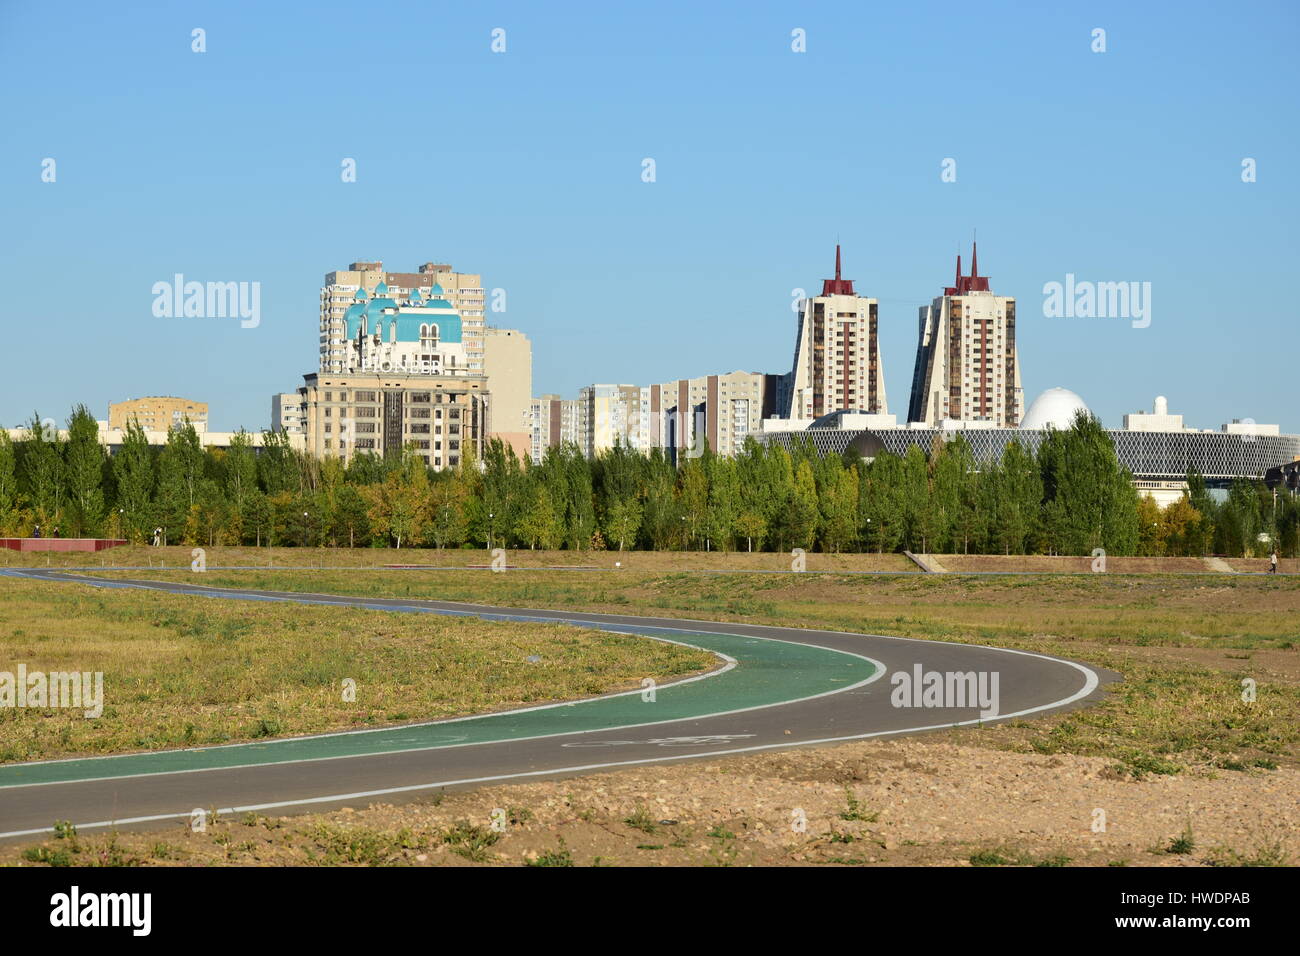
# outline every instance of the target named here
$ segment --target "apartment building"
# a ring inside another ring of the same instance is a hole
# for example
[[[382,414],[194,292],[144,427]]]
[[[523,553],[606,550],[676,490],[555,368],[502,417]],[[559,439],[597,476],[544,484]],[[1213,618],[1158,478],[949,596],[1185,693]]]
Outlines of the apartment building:
[[[964,276],[959,255],[954,286],[945,288],[943,294],[919,310],[918,343],[907,420],[934,426],[945,420],[993,422],[998,427],[1017,427],[1025,410],[1016,343],[1015,298],[995,295],[991,290],[989,278],[978,275],[977,248],[973,247],[970,276]]]
[[[888,408],[878,338],[878,300],[856,294],[853,280],[842,278],[841,251],[837,244],[835,278],[824,280],[821,295],[800,301],[795,350],[791,372],[779,383],[780,391],[775,404],[778,417],[786,419],[815,419],[836,411],[859,410],[874,414],[888,414]]]
[[[374,290],[382,284],[389,296],[402,301],[416,292],[428,299],[435,285],[440,287],[439,297],[445,300],[461,318],[466,368],[480,373],[484,368],[484,340],[486,298],[480,275],[455,272],[451,265],[428,262],[419,266],[416,272],[391,272],[384,269],[382,261],[352,262],[347,269],[326,273],[320,293],[320,372],[345,372],[347,330],[344,315],[353,304],[357,290]]]
[[[132,399],[109,404],[108,429],[125,430],[133,418],[147,431],[166,431],[182,426],[188,420],[199,433],[206,432],[208,423],[208,403],[168,396],[157,396]]]
[[[456,468],[468,450],[481,457],[483,440],[490,427],[490,397],[485,376],[465,374],[340,374],[313,373],[304,377],[305,384],[299,391],[305,422],[305,446],[308,453],[317,457],[336,457],[347,461],[360,452],[393,457],[410,445],[434,469]]]

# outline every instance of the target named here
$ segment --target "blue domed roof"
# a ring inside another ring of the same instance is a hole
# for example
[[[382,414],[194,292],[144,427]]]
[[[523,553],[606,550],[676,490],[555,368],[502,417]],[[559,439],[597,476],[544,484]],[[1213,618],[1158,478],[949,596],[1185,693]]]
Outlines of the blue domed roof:
[[[354,300],[359,301],[363,301],[367,298],[367,294],[364,288],[360,286],[354,296]]]
[[[388,287],[385,282],[381,281],[376,287],[375,291],[377,295],[387,295],[388,291]]]

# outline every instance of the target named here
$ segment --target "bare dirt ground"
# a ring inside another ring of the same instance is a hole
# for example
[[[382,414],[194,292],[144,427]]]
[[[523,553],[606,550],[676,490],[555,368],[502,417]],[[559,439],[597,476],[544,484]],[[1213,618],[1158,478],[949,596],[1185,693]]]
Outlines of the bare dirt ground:
[[[1092,571],[1093,558],[1086,556],[1012,555],[955,555],[936,555],[941,564],[950,572],[1006,572],[1087,573]],[[1205,561],[1198,557],[1127,557],[1107,556],[1105,570],[1109,573],[1205,573],[1211,570]]]
[[[1051,577],[743,575],[489,573],[458,571],[354,576],[312,571],[309,586],[474,600],[529,606],[553,606],[829,628],[994,644],[1090,661],[1126,675],[1099,706],[977,730],[652,767],[428,797],[416,803],[267,819],[259,816],[218,822],[199,835],[179,823],[165,830],[110,836],[95,834],[0,848],[0,864],[77,864],[728,865],[1218,865],[1300,863],[1299,654],[1295,640],[1300,587],[1295,577],[1091,574]],[[257,586],[293,587],[276,552],[276,573]],[[1242,703],[1242,677],[1258,681],[1259,701]],[[493,809],[503,810],[504,833],[490,830]],[[211,584],[232,583],[210,571]],[[797,809],[808,824],[796,832]]]
[[[221,865],[370,864],[415,865],[1076,865],[1182,866],[1294,863],[1300,848],[1300,770],[1204,773],[1129,780],[1115,774],[1106,758],[1015,753],[986,749],[977,739],[985,730],[672,765],[443,795],[417,803],[281,818],[250,816],[213,823],[201,834],[181,824],[160,832],[47,840],[43,846],[72,864]],[[2,864],[29,865],[36,849],[0,849]],[[492,832],[494,811],[505,831]]]

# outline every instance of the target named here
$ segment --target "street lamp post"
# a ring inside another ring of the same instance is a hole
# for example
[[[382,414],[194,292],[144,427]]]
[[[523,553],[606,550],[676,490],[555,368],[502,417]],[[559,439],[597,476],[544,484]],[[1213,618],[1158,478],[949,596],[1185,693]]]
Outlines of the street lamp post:
[[[309,514],[305,510],[303,513],[303,529],[302,546],[305,547],[309,531]]]
[[[494,513],[489,512],[489,528],[488,549],[491,550],[493,545],[494,525]]]

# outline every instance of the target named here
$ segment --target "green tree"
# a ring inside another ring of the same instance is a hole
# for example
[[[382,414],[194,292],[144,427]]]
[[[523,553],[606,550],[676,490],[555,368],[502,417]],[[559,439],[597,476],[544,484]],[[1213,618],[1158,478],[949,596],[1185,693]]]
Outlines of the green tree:
[[[56,429],[47,429],[35,412],[27,430],[27,438],[22,444],[22,453],[18,460],[20,487],[25,487],[35,513],[37,523],[48,524],[60,519],[64,490],[64,474],[61,442]]]
[[[154,522],[153,502],[155,481],[154,455],[146,434],[136,418],[132,417],[127,425],[120,448],[111,461],[117,485],[117,505],[122,533],[130,540],[138,542],[144,541]]]
[[[78,405],[68,420],[68,437],[65,450],[65,470],[70,508],[71,537],[95,537],[100,532],[105,510],[103,487],[106,454],[99,440],[98,425],[90,411],[83,405]]]
[[[6,534],[15,526],[19,506],[15,451],[11,437],[6,430],[0,428],[0,534]]]
[[[1094,549],[1103,547],[1109,554],[1133,554],[1138,546],[1137,494],[1130,474],[1119,465],[1111,440],[1095,417],[1081,410],[1068,430],[1048,432],[1039,450],[1039,461],[1045,497],[1045,524],[1052,548],[1063,554],[1089,554]]]
[[[288,432],[263,431],[262,436],[262,450],[256,461],[257,472],[262,488],[268,496],[276,496],[283,492],[297,492],[302,489],[300,469],[289,442]]]
[[[421,538],[428,527],[430,502],[427,472],[423,467],[412,467],[400,472],[391,472],[382,484],[365,487],[362,492],[369,505],[368,517],[374,530],[385,535],[400,549],[404,541],[410,543]]]
[[[1031,554],[1038,527],[1043,495],[1042,480],[1033,456],[1016,440],[1007,445],[997,466],[988,471],[989,486],[993,494],[991,540],[992,548],[1006,554]]]
[[[466,512],[468,489],[462,467],[453,473],[444,473],[436,477],[431,486],[430,519],[430,532],[438,549],[457,544],[465,539],[468,532],[468,523]]]
[[[365,499],[355,486],[346,483],[338,490],[333,515],[333,534],[340,539],[346,537],[349,548],[355,547],[357,538],[367,539],[370,533],[368,505]]]
[[[155,514],[164,531],[164,540],[176,540],[184,535],[184,530],[190,523],[191,510],[196,505],[200,482],[205,476],[207,459],[194,426],[187,421],[182,427],[170,430],[158,460],[158,477]]]
[[[905,530],[904,509],[903,462],[897,455],[881,450],[867,466],[859,486],[859,512],[863,544],[868,550],[874,544],[878,553],[896,550],[901,544]]]
[[[268,547],[272,544],[274,533],[273,514],[271,504],[267,495],[259,489],[254,488],[246,497],[242,519],[243,534],[247,536],[252,535],[254,546],[261,547],[264,541]]]
[[[707,539],[724,551],[732,550],[742,506],[742,491],[739,475],[739,467],[734,458],[710,455],[707,467],[708,489],[707,507],[704,517],[704,532]]]
[[[859,480],[857,467],[841,468],[834,472],[824,493],[820,496],[823,549],[835,553],[852,548],[857,542],[859,523]]]
[[[525,494],[524,504],[517,517],[514,531],[517,536],[535,550],[539,547],[546,549],[555,547],[562,535],[561,519],[554,505],[551,493],[539,476],[534,476],[529,483],[529,489]]]
[[[252,448],[252,437],[242,429],[232,437],[230,445],[224,460],[224,491],[233,508],[241,514],[244,509],[247,496],[257,487],[257,463]]]
[[[681,514],[684,519],[685,535],[682,543],[683,549],[688,549],[692,543],[701,539],[708,530],[707,522],[710,498],[709,480],[705,456],[687,458],[679,470],[679,497]]]
[[[813,471],[808,460],[804,459],[800,461],[793,480],[793,491],[789,500],[788,527],[792,546],[809,549],[813,547],[818,528],[819,518],[819,507]]]

